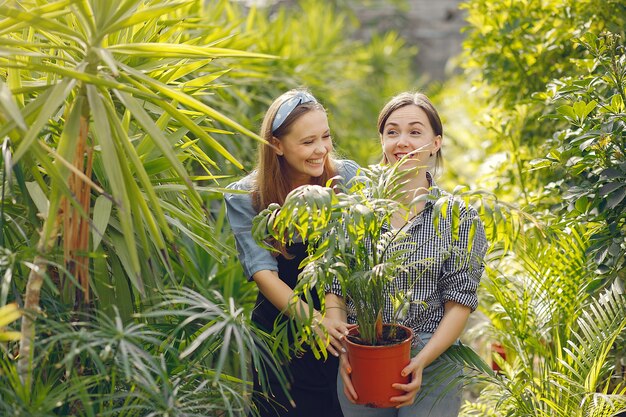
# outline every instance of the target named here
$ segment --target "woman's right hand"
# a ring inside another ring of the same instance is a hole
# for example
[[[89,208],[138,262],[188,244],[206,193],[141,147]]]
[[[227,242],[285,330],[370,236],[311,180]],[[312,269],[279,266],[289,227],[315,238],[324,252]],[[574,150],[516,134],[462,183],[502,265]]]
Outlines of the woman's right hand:
[[[350,375],[352,370],[349,362],[347,353],[345,353],[340,356],[339,373],[342,379],[344,387],[344,393],[347,399],[352,403],[356,403],[358,396],[352,384]]]

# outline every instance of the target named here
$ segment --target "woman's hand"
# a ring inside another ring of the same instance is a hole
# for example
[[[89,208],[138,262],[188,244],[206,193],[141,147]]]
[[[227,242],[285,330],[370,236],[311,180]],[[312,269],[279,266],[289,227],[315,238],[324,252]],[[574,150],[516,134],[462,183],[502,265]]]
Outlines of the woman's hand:
[[[422,375],[424,367],[420,362],[417,357],[412,358],[410,363],[402,370],[401,374],[402,376],[411,375],[411,380],[408,384],[395,383],[391,386],[394,388],[405,392],[405,394],[390,398],[390,401],[398,403],[396,407],[397,408],[413,404],[414,401],[421,387],[422,381]]]
[[[445,313],[437,329],[431,338],[421,350],[402,371],[402,376],[411,375],[413,379],[407,384],[393,384],[392,387],[406,392],[406,394],[390,398],[390,400],[398,403],[397,407],[400,407],[412,404],[422,385],[423,370],[451,346],[460,335],[472,310],[468,307],[452,301],[445,302]]]
[[[347,399],[352,403],[356,403],[358,396],[352,384],[350,375],[352,370],[349,362],[347,354],[340,355],[339,374],[342,379],[344,387],[344,393]]]
[[[341,353],[345,353],[344,340],[349,331],[355,325],[351,325],[340,319],[328,317],[327,316],[319,320],[319,316],[317,312],[313,327],[318,337],[328,341],[326,348],[332,354],[337,357],[339,357]]]

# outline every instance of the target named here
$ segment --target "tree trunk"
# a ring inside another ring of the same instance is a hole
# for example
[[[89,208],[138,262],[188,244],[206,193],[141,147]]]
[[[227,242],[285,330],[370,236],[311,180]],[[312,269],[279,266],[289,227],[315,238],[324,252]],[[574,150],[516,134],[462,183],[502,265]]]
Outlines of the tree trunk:
[[[32,367],[34,355],[33,345],[35,340],[35,323],[36,317],[40,310],[40,295],[48,265],[48,261],[45,257],[51,250],[57,240],[60,219],[64,217],[59,215],[59,208],[63,208],[64,204],[60,200],[66,200],[65,196],[61,198],[59,187],[52,184],[50,194],[48,215],[44,222],[38,246],[38,254],[35,258],[29,276],[24,297],[25,302],[24,306],[25,314],[22,319],[21,328],[21,337],[17,368],[21,380],[26,390],[30,391],[32,382]],[[85,149],[85,144],[87,140],[89,127],[89,108],[86,100],[77,99],[74,106],[80,106],[81,116],[80,114],[77,144],[77,148]],[[86,242],[88,248],[88,237],[84,237],[85,232],[83,231],[83,237],[78,236],[66,236],[67,239],[78,242]],[[88,292],[88,275],[86,283],[84,275],[81,280],[82,285]],[[83,193],[75,197],[80,203],[85,201]],[[88,194],[91,187],[81,182],[78,187],[83,186]],[[88,157],[89,173],[91,175],[91,156]],[[81,233],[80,228],[76,228],[76,233]],[[82,268],[88,270],[83,261]],[[80,94],[84,97],[84,88]],[[83,218],[78,213],[76,217]],[[87,254],[87,250],[81,254]]]
[[[19,353],[17,367],[22,382],[28,391],[31,384],[30,372],[32,361],[32,346],[35,335],[35,328],[34,323],[35,315],[39,312],[40,292],[43,284],[45,271],[47,267],[45,258],[41,256],[37,256],[31,269],[26,288],[24,300],[24,308],[26,312],[22,317],[21,328],[21,335]]]

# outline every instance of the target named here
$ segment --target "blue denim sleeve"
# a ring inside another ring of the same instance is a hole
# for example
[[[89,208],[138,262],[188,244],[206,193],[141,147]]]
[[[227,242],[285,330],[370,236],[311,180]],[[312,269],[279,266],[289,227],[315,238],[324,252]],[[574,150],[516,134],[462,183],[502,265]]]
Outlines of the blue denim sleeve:
[[[342,177],[343,180],[342,183],[346,184],[354,177],[355,177],[360,167],[357,163],[351,160],[337,160],[337,167],[338,175]]]
[[[257,214],[252,205],[252,200],[249,193],[242,194],[226,193],[225,198],[227,210],[227,216],[235,238],[239,259],[242,265],[248,280],[252,280],[252,276],[258,271],[265,270],[278,271],[277,261],[275,257],[267,250],[258,245],[252,236],[252,220]],[[228,189],[248,191],[242,180],[228,186]]]
[[[351,160],[346,159],[344,160],[337,160],[337,170],[338,174],[342,179],[341,183],[345,184],[349,182],[353,177],[355,177],[360,168],[360,166],[355,162]],[[343,289],[338,279],[334,277],[332,284],[325,287],[325,293],[332,293],[340,297],[344,297]]]

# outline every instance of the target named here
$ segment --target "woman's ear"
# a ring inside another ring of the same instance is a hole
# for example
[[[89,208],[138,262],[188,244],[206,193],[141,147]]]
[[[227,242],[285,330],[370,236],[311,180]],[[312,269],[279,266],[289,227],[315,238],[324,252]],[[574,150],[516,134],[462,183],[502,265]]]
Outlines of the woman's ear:
[[[279,156],[283,156],[284,152],[282,148],[282,142],[278,139],[276,137],[272,137],[271,141],[271,145],[274,150],[275,153]]]
[[[433,145],[431,152],[434,154],[436,154],[439,150],[441,148],[442,142],[442,135],[438,135],[434,138],[433,142],[432,147]]]

